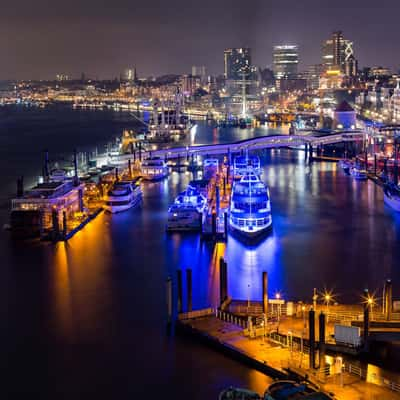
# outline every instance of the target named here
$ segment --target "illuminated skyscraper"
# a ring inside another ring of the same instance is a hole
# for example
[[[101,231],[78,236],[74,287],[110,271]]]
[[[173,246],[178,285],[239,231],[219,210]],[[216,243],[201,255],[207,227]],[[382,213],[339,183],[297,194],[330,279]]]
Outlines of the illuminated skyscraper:
[[[354,57],[353,44],[350,40],[344,39],[342,31],[337,31],[332,33],[332,37],[324,42],[322,48],[322,60],[325,71],[330,70],[338,70],[343,73],[347,73],[345,72],[348,71],[354,72],[354,67],[357,63]]]
[[[298,52],[298,45],[279,45],[274,47],[273,54],[273,58],[275,78],[279,80],[285,78],[293,78],[297,76],[299,59]]]
[[[251,50],[248,48],[233,48],[231,49],[226,49],[224,52],[224,73],[225,79],[237,81],[242,80],[244,75],[246,76],[250,74],[251,70]]]
[[[124,80],[128,82],[132,82],[136,81],[137,77],[136,72],[136,68],[134,67],[130,68],[127,68],[124,72],[124,77],[123,75]]]

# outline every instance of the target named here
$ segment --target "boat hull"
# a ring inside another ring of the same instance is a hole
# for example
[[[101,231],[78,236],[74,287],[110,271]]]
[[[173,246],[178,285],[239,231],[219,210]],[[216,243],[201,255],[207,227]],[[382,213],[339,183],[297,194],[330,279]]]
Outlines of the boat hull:
[[[104,205],[103,207],[106,212],[113,214],[120,213],[128,210],[137,206],[141,202],[142,196],[140,195],[132,199],[128,204],[120,205]]]
[[[270,223],[258,229],[254,230],[243,229],[243,227],[239,227],[235,225],[230,222],[229,227],[230,232],[237,237],[242,240],[247,241],[257,241],[264,238],[271,232],[273,228],[272,219],[271,219]]]

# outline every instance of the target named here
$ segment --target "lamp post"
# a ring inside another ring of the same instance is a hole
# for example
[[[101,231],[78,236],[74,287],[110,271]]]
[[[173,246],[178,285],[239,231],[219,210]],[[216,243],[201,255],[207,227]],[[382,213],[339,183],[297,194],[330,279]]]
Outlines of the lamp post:
[[[324,298],[326,305],[326,319],[328,323],[329,320],[329,304],[332,298],[330,294],[328,293],[326,293],[324,297]]]

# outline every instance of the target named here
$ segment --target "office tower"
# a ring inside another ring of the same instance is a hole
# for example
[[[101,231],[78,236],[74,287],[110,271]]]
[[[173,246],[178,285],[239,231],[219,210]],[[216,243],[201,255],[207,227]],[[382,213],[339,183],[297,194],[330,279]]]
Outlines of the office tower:
[[[349,77],[356,77],[358,72],[358,63],[356,59],[355,59],[353,55],[351,55],[345,62],[345,75]]]
[[[233,48],[231,49],[226,49],[224,52],[224,75],[225,79],[237,81],[247,77],[250,73],[251,67],[251,50],[248,48]]]
[[[321,75],[323,71],[323,67],[322,64],[318,64],[314,65],[310,65],[306,72],[307,85],[307,89],[314,90],[315,90],[319,89],[320,79]]]
[[[342,31],[336,31],[332,34],[331,38],[325,41],[322,46],[322,61],[325,71],[332,70],[337,70],[343,73],[348,69],[352,72],[354,72],[354,68],[352,68],[357,62],[354,57],[353,42],[344,38]],[[349,64],[347,68],[345,64]]]
[[[132,68],[127,68],[124,72],[123,76],[123,80],[127,82],[132,82],[136,81],[137,77],[136,72],[136,68],[134,67],[130,67]]]
[[[203,78],[204,77],[207,75],[207,71],[205,66],[192,66],[192,71],[191,75],[194,76],[198,76]]]
[[[279,80],[285,78],[292,78],[296,77],[297,73],[299,60],[298,51],[298,45],[280,45],[274,46],[273,53],[273,58],[275,78]]]

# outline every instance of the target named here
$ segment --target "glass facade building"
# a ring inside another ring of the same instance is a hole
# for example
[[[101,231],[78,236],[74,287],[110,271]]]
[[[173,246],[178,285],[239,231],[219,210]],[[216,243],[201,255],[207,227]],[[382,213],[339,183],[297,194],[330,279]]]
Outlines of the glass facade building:
[[[299,59],[298,52],[298,45],[279,45],[274,47],[273,52],[274,73],[276,79],[293,78],[297,76]]]

